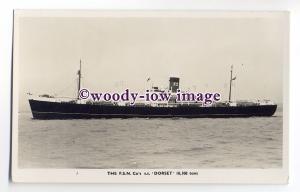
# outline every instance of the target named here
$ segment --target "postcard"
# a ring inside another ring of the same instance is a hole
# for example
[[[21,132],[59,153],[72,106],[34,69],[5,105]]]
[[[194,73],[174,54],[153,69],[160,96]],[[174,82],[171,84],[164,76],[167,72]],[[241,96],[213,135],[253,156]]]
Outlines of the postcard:
[[[12,178],[13,182],[46,183],[229,183],[247,183],[286,184],[288,180],[288,76],[289,13],[282,11],[116,11],[79,10],[14,10],[13,56],[12,135]]]

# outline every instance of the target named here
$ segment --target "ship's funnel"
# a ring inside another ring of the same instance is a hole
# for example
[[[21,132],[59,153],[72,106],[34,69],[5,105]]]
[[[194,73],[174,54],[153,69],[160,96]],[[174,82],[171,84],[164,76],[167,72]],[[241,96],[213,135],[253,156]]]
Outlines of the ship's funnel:
[[[179,88],[179,80],[181,80],[177,77],[170,77],[169,82],[169,90],[171,90],[171,92],[176,93]]]

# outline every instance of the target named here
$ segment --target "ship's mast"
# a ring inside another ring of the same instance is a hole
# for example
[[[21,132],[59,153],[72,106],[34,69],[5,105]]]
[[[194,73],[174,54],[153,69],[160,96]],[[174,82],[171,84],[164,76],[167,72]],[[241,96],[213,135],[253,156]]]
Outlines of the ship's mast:
[[[78,86],[77,99],[79,100],[80,99],[79,94],[79,92],[81,88],[81,63],[82,63],[80,58],[80,67],[78,73],[77,72],[78,78]]]
[[[231,94],[232,80],[233,80],[232,77],[233,65],[231,65],[230,76],[230,82],[229,95],[229,102],[231,102]]]

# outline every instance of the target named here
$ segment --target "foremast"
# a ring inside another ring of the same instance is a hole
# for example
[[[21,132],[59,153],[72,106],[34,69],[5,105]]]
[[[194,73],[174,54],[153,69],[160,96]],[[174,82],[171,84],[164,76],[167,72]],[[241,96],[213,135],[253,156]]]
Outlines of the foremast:
[[[81,77],[82,79],[81,74],[81,64],[82,62],[80,58],[80,65],[79,69],[77,73],[78,77],[78,83],[77,87],[78,87],[77,94],[77,98],[79,101],[80,97],[79,92],[80,92],[81,86]]]

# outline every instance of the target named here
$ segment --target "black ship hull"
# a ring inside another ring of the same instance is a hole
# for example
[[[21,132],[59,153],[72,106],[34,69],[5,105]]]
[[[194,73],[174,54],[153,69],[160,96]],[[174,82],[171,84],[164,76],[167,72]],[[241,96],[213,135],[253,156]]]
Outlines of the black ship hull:
[[[197,118],[216,118],[239,117],[264,116],[271,116],[276,112],[277,105],[269,105],[247,106],[235,106],[205,107],[189,106],[167,107],[134,106],[99,105],[93,104],[79,104],[75,103],[42,101],[30,99],[29,101],[32,113],[34,119],[77,119],[100,118],[129,118],[133,117],[150,118],[167,118],[174,117]]]

